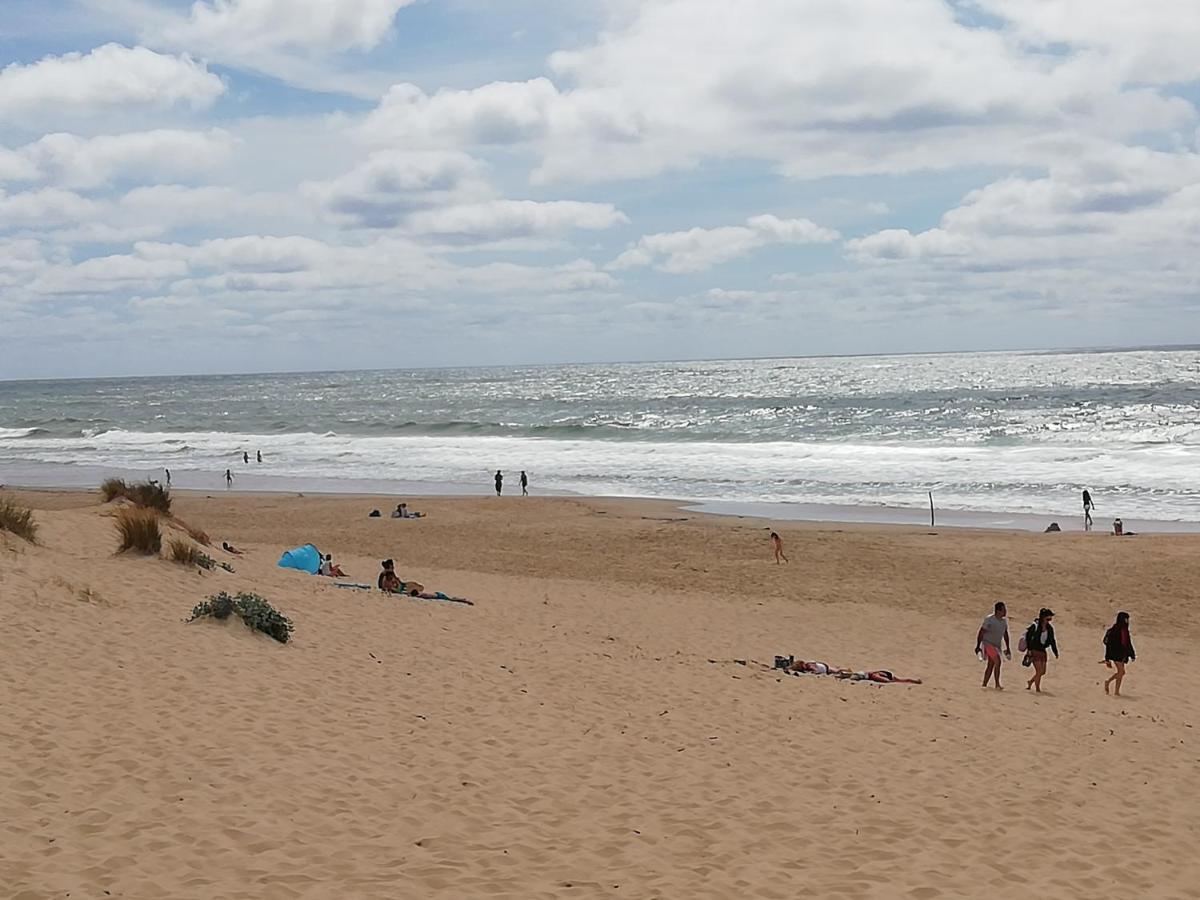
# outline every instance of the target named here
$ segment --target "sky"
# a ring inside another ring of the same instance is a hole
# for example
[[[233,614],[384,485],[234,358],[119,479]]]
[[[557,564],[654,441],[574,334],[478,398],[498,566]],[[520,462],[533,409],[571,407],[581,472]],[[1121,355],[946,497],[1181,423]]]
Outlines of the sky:
[[[1188,0],[606,0],[0,0],[0,378],[24,378],[1169,344],[1200,341],[1200,5]]]

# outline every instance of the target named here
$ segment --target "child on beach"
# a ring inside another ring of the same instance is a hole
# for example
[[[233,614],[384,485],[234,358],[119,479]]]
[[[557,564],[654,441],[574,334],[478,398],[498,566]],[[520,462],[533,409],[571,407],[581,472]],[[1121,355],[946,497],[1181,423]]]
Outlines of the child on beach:
[[[770,537],[773,545],[775,561],[778,566],[781,560],[787,564],[789,561],[783,550],[782,542],[780,537],[776,532],[772,531]]]
[[[1122,611],[1117,614],[1116,621],[1106,632],[1103,639],[1105,650],[1105,665],[1111,669],[1115,667],[1115,671],[1104,683],[1105,694],[1110,693],[1110,683],[1113,687],[1113,694],[1119,696],[1127,664],[1137,658],[1131,639],[1129,628],[1130,614]]]
[[[977,634],[975,650],[976,654],[983,654],[987,663],[982,685],[985,689],[990,679],[994,678],[995,689],[1002,690],[1000,676],[1002,663],[1001,652],[1002,643],[1004,658],[1011,659],[1010,639],[1006,619],[1006,605],[1002,602],[997,602],[994,607],[994,613],[985,617]]]

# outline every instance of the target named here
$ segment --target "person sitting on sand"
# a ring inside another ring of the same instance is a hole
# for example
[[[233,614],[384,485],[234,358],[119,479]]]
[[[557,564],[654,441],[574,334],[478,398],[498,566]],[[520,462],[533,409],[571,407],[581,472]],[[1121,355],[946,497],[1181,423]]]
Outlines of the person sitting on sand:
[[[1117,614],[1116,621],[1106,632],[1103,639],[1105,650],[1105,665],[1116,670],[1103,684],[1106,695],[1110,692],[1110,684],[1114,687],[1113,694],[1120,696],[1122,683],[1126,672],[1126,665],[1137,658],[1131,639],[1129,628],[1130,614],[1122,611]]]
[[[392,593],[419,596],[425,591],[424,585],[416,582],[403,582],[395,573],[393,560],[388,559],[381,562],[382,570],[377,580],[377,584],[380,590],[386,593]]]
[[[320,574],[329,577],[348,577],[344,571],[337,565],[333,563],[331,554],[326,554],[323,559],[320,569]]]
[[[410,510],[407,506],[407,503],[400,503],[392,513],[391,518],[418,518],[425,517],[423,513]]]
[[[780,537],[776,532],[772,531],[769,535],[773,545],[775,561],[778,566],[781,560],[785,563],[790,562],[783,550],[782,542]]]
[[[235,555],[242,556],[243,552],[227,542],[222,541],[222,549],[226,552]]]

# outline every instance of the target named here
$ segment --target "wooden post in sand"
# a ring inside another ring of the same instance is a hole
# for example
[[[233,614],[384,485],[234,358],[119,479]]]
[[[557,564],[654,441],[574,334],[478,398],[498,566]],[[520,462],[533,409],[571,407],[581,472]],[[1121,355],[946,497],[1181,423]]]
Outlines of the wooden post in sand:
[[[931,528],[935,526],[935,513],[933,497],[931,490],[929,493],[930,510],[930,514]]]

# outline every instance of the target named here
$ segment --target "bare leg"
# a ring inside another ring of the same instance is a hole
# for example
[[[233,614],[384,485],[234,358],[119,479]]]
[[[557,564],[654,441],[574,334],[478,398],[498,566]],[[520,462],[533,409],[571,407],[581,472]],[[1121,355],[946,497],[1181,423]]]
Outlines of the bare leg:
[[[983,678],[982,687],[986,688],[996,666],[995,662],[989,656],[987,663],[984,676]]]
[[[1035,673],[1033,681],[1034,688],[1037,692],[1041,693],[1041,682],[1046,670],[1047,664],[1045,659],[1035,659],[1034,662]]]
[[[1121,693],[1121,687],[1125,673],[1125,663],[1119,662],[1115,662],[1116,672],[1114,676],[1114,694],[1119,697]]]

